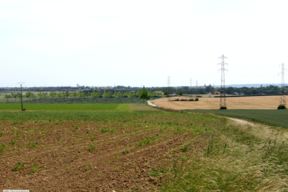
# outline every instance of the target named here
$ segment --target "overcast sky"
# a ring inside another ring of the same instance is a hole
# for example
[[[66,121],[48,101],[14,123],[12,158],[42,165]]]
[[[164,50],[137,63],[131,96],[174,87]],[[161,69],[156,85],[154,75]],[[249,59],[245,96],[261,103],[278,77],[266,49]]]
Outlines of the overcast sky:
[[[106,1],[86,0],[80,1],[66,0],[0,0],[0,87],[17,86],[17,82],[24,81],[26,86],[74,86],[78,83],[87,86],[112,86],[116,85],[135,86],[167,86],[167,76],[171,76],[171,86],[189,86],[191,77],[193,86],[198,81],[198,85],[211,84],[219,85],[221,74],[216,70],[220,68],[218,57],[223,54],[228,57],[227,62],[226,84],[281,83],[281,78],[277,76],[280,71],[279,65],[285,63],[288,69],[288,0],[200,0],[178,1],[161,0],[145,1],[126,0]]]

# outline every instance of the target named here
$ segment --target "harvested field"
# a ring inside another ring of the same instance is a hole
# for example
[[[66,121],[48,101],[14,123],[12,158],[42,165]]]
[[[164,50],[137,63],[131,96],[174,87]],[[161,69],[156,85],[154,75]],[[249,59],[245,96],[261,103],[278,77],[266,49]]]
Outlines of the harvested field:
[[[277,108],[279,104],[279,100],[280,96],[254,96],[250,97],[230,97],[226,98],[227,108],[230,109],[277,109]],[[172,101],[178,98],[179,100],[182,99],[191,99],[191,97],[174,97],[169,99],[171,100],[169,102],[167,98],[166,98],[154,100],[151,102],[154,104],[161,107],[177,110],[196,109],[219,109],[219,102],[220,98],[199,98],[199,101]]]
[[[165,168],[165,162],[174,157],[180,155],[190,149],[194,152],[202,151],[207,143],[206,133],[210,132],[216,127],[222,127],[225,123],[225,118],[213,118],[209,115],[201,115],[177,113],[155,112],[128,112],[90,113],[83,113],[82,117],[88,117],[90,121],[79,121],[76,117],[80,118],[79,113],[75,113],[75,118],[68,120],[72,113],[66,116],[61,113],[54,112],[44,113],[38,113],[34,117],[35,112],[24,113],[18,112],[9,113],[5,112],[5,120],[0,120],[0,168],[1,172],[0,189],[28,189],[32,191],[128,191],[154,191],[161,183],[161,175]],[[43,120],[47,117],[48,113],[50,120]]]

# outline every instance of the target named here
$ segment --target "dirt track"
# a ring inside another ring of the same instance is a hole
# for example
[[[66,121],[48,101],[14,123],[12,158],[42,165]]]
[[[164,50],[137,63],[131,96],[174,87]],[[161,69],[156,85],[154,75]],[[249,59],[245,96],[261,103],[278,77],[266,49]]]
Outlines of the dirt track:
[[[230,97],[226,98],[227,108],[230,109],[277,109],[277,108],[279,104],[279,100],[280,96],[256,96],[252,97]],[[154,104],[160,107],[162,107],[176,110],[195,109],[219,109],[219,102],[220,98],[199,98],[199,101],[172,101],[178,98],[179,99],[191,99],[191,97],[173,97],[172,99],[171,97],[169,102],[167,98],[159,99],[151,101]]]

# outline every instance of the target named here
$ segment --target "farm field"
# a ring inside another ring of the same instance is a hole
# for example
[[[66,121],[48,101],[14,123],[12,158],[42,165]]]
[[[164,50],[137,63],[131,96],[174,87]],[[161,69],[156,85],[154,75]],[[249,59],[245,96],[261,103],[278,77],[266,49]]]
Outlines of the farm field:
[[[277,109],[277,108],[279,104],[279,100],[280,96],[254,96],[250,97],[230,97],[226,98],[226,104],[228,109]],[[171,97],[169,102],[167,98],[166,98],[154,100],[151,102],[154,104],[161,107],[177,110],[194,109],[211,109],[219,109],[219,102],[220,98],[199,98],[199,101],[172,101],[178,98],[179,99],[191,99],[191,97]]]
[[[232,117],[249,120],[249,121],[260,122],[269,125],[273,126],[277,126],[285,128],[288,128],[288,110],[187,110],[187,112],[198,113],[210,113],[218,115]]]
[[[82,104],[43,104],[40,103],[36,104],[24,104],[24,108],[29,111],[31,110],[46,111],[90,111],[88,110],[96,111],[94,110],[103,111],[107,111],[105,110],[112,111],[126,111],[130,110],[130,108],[129,104],[120,104],[108,103],[102,104],[98,103]],[[0,104],[0,110],[20,110],[21,108],[20,104]]]
[[[204,149],[206,136],[201,132],[209,133],[215,126],[222,126],[226,120],[222,118],[212,118],[208,115],[193,115],[187,114],[147,111],[149,112],[104,112],[100,113],[84,112],[32,112],[28,113],[18,112],[0,112],[1,119],[0,124],[0,162],[1,177],[0,184],[0,189],[30,189],[30,191],[112,191],[132,191],[136,190],[145,191],[154,191],[160,181],[156,177],[164,171],[166,161],[188,150],[188,146],[196,151]]]
[[[223,117],[209,114],[190,112],[185,113],[156,111],[149,111],[124,111],[66,112],[62,111],[50,112],[0,112],[0,168],[1,172],[0,189],[28,189],[32,191],[121,191],[228,191],[283,191],[287,190],[288,174],[288,138],[288,133],[287,129],[273,128],[264,125],[247,126],[238,124]],[[134,106],[140,110],[144,105]]]

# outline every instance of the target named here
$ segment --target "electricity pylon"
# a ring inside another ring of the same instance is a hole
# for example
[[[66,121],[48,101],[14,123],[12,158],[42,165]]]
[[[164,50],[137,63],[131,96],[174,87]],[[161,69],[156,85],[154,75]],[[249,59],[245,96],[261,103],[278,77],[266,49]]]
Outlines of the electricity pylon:
[[[220,97],[220,109],[226,109],[226,101],[225,84],[225,71],[229,71],[226,69],[225,70],[225,65],[228,65],[228,63],[225,63],[224,60],[228,58],[223,55],[217,59],[219,59],[223,60],[220,62],[222,63],[218,63],[218,65],[221,65],[221,69],[218,70],[221,70],[221,80]]]

